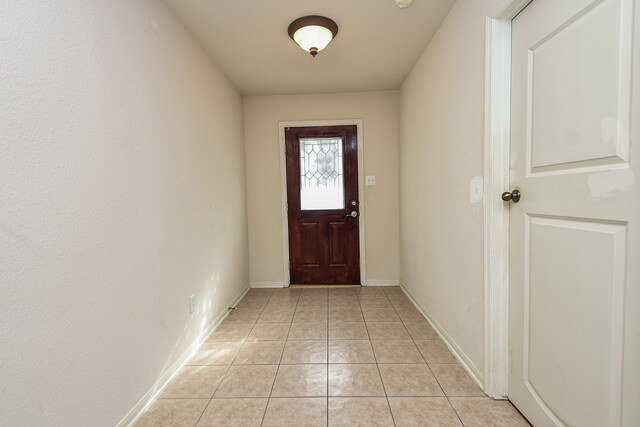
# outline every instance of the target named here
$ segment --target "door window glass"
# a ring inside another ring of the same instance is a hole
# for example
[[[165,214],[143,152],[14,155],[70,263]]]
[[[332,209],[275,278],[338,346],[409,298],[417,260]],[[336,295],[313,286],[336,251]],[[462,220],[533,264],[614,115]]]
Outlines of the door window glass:
[[[300,149],[300,167],[301,179],[300,192],[301,210],[325,210],[344,209],[343,160],[343,140],[339,136],[329,138],[303,138],[299,139]]]

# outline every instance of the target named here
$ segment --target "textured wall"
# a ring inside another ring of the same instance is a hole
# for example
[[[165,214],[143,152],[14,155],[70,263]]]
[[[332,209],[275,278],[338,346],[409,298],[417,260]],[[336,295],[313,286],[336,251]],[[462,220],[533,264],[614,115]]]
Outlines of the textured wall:
[[[98,0],[45,2],[9,0],[0,3],[0,254],[0,425],[113,426],[123,417],[210,322],[248,282],[245,181],[241,98],[161,1]],[[202,305],[194,315],[189,316],[188,295],[198,293]]]
[[[280,176],[279,121],[294,121],[352,119],[363,119],[364,174],[377,176],[376,186],[365,186],[366,269],[367,280],[397,282],[399,278],[398,121],[398,91],[282,96],[250,96],[244,98],[248,206],[250,246],[250,275],[252,283],[283,281],[283,239]]]
[[[400,100],[401,260],[402,282],[465,353],[479,372],[483,372],[484,357],[483,316],[483,203],[471,203],[469,194],[470,180],[483,174],[483,142],[485,30],[485,18],[498,1],[494,0],[458,0],[438,31],[401,87]]]

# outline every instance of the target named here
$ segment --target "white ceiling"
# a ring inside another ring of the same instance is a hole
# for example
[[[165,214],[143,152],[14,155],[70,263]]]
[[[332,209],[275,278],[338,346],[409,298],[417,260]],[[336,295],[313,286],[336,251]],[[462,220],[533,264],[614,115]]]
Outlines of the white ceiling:
[[[397,89],[420,55],[456,0],[414,0],[412,6],[401,10],[391,0],[163,0],[192,33],[241,93],[251,95],[321,93]],[[314,14],[327,16],[338,23],[339,32],[336,38],[314,58],[296,45],[288,36],[287,29],[290,22],[299,17]]]

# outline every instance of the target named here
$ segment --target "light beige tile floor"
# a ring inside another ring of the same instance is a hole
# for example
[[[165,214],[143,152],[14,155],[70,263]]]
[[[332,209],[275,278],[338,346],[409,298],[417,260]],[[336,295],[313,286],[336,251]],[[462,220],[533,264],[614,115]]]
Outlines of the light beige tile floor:
[[[515,427],[529,425],[508,401],[495,401],[486,397],[420,313],[398,287],[365,288],[251,289],[237,307],[214,332],[139,421],[138,426],[455,426],[478,426]]]

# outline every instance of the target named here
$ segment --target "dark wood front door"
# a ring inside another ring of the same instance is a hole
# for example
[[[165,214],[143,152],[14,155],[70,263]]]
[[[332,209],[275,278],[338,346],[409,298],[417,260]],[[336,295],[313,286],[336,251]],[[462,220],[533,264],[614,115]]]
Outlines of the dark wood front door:
[[[291,284],[360,284],[359,223],[357,126],[324,126],[320,127],[287,127],[285,132],[290,272]]]

